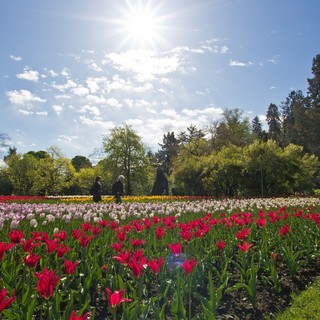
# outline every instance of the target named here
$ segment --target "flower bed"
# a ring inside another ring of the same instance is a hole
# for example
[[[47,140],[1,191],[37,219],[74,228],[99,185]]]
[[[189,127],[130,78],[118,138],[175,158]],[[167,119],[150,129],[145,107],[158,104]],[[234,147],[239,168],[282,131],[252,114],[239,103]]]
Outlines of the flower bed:
[[[81,319],[126,319],[224,319],[228,316],[232,319],[261,318],[266,315],[272,316],[276,308],[287,305],[290,292],[300,290],[313,279],[319,266],[320,224],[320,200],[315,198],[276,198],[278,199],[216,200],[187,201],[179,202],[125,203],[118,205],[112,203],[54,204],[0,203],[0,262],[1,266],[0,287],[0,312],[8,319]]]

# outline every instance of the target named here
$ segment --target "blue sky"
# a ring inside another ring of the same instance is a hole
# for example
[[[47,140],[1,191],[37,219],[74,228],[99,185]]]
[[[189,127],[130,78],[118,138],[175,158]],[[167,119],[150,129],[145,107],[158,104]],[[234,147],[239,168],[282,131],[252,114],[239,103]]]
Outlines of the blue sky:
[[[307,95],[307,78],[311,77],[312,60],[320,51],[319,33],[320,29],[320,0],[147,0],[143,1],[105,0],[3,0],[0,4],[1,29],[0,34],[0,106],[1,110],[0,131],[8,134],[19,153],[42,150],[56,145],[68,159],[80,154],[88,157],[101,146],[103,137],[114,127],[127,123],[140,135],[145,146],[154,151],[158,150],[164,134],[173,131],[178,134],[192,124],[204,128],[221,117],[223,110],[240,108],[245,116],[252,118],[257,115],[263,122],[269,103],[281,104],[292,90],[300,90]]]

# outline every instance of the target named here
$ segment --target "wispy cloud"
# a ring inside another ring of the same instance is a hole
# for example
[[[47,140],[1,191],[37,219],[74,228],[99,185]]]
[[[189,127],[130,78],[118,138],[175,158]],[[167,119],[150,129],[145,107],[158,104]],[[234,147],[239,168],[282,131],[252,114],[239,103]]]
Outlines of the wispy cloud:
[[[252,65],[254,64],[251,61],[247,62],[243,62],[236,60],[230,60],[229,65],[232,67],[248,67]]]
[[[18,62],[22,60],[22,58],[23,57],[19,56],[10,55],[9,57],[10,59],[15,61]]]

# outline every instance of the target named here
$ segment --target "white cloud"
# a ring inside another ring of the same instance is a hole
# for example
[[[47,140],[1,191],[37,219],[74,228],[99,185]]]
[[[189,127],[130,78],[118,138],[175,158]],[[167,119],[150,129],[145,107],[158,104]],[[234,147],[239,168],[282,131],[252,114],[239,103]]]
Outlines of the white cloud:
[[[77,84],[73,81],[69,79],[66,83],[61,85],[57,84],[54,81],[52,85],[53,88],[58,90],[59,91],[64,92],[68,89],[72,88],[76,88],[77,86]]]
[[[39,72],[34,70],[31,70],[27,65],[24,69],[24,72],[16,75],[19,79],[27,80],[37,82],[39,79]]]
[[[119,53],[111,53],[106,56],[111,62],[115,68],[121,71],[130,71],[136,73],[139,77],[139,81],[153,80],[155,77],[155,75],[162,75],[177,71],[181,63],[177,55],[158,56],[155,52],[148,50],[132,50],[127,52]]]
[[[89,95],[86,96],[86,100],[89,104],[91,103],[101,105],[106,103],[106,99],[102,96],[101,95],[99,96],[89,94]]]
[[[247,62],[242,62],[235,60],[230,60],[229,66],[230,65],[232,67],[247,67],[253,65],[253,63],[251,61]]]
[[[99,109],[97,107],[93,106],[85,105],[80,108],[78,112],[81,113],[86,113],[93,114],[93,115],[98,117],[101,114]]]
[[[67,135],[61,134],[59,135],[58,136],[57,141],[60,142],[71,142],[79,138],[78,136],[74,135]]]
[[[22,90],[18,91],[16,90],[12,90],[14,91],[7,91],[6,94],[8,97],[11,104],[20,105],[24,105],[31,102],[46,102],[46,99],[41,99],[40,97],[33,95],[30,91],[26,90]]]
[[[59,115],[60,115],[63,110],[63,107],[59,105],[53,105],[52,108],[58,116]]]
[[[58,77],[58,73],[57,73],[53,70],[48,70],[48,75],[54,78],[57,77]]]
[[[22,58],[23,57],[19,56],[10,55],[10,57],[9,55],[10,59],[14,60],[14,61],[18,62],[22,60]]]
[[[89,89],[85,87],[81,86],[79,86],[77,87],[72,89],[73,93],[78,96],[80,97],[87,96],[85,95],[89,94]]]
[[[102,84],[106,83],[107,79],[108,78],[102,77],[97,77],[99,78],[92,77],[90,77],[86,79],[86,83],[91,93],[95,93],[99,91]]]
[[[112,107],[118,108],[122,108],[122,104],[116,99],[114,98],[110,98],[106,100],[107,105],[111,106]]]

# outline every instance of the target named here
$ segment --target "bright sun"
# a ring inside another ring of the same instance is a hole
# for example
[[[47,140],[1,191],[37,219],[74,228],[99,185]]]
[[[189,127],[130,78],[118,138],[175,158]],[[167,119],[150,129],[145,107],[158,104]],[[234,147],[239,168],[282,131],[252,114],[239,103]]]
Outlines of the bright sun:
[[[159,7],[151,8],[150,3],[146,3],[143,7],[140,2],[134,6],[132,2],[127,1],[127,8],[123,12],[123,17],[120,22],[121,26],[121,33],[125,34],[124,42],[129,43],[135,47],[144,48],[155,46],[157,42],[161,41],[161,37],[160,33],[162,17],[157,15],[157,11]]]

